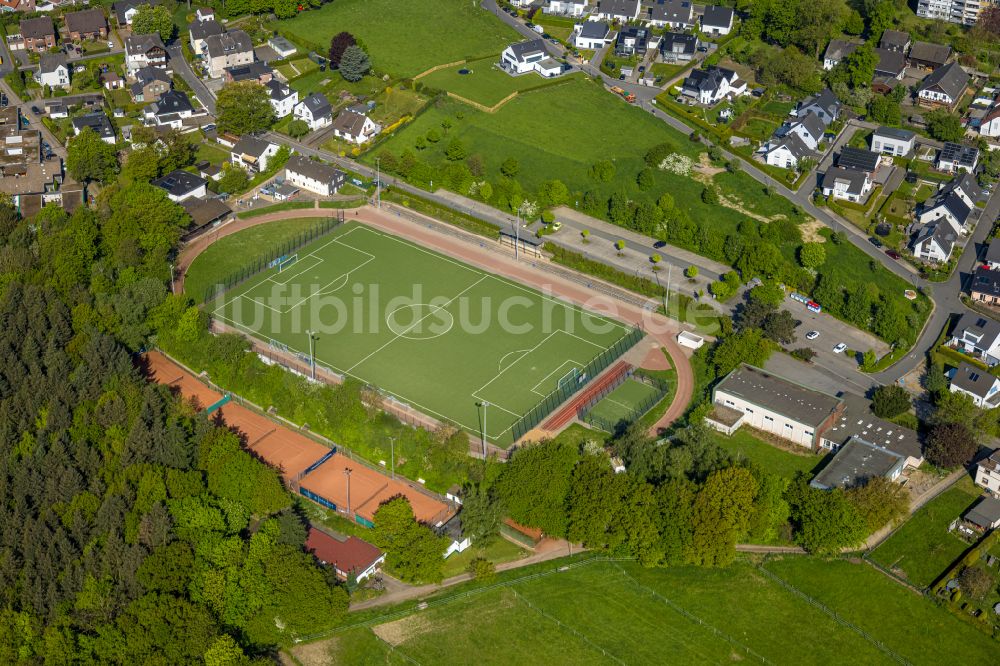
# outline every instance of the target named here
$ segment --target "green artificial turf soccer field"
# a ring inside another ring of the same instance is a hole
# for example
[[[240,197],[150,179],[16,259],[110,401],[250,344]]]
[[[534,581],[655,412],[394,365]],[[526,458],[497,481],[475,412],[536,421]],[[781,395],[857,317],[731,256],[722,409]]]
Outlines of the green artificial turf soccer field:
[[[616,427],[622,421],[631,422],[638,418],[654,404],[662,392],[650,384],[644,383],[635,379],[628,379],[601,400],[590,410],[588,417],[592,417],[598,427]],[[641,413],[637,413],[643,406],[647,406]]]
[[[266,271],[228,293],[213,305],[213,316],[259,338],[308,358],[310,330],[315,332],[316,364],[376,386],[396,399],[430,415],[454,423],[474,433],[480,433],[482,410],[478,403],[486,402],[486,438],[504,446],[514,440],[512,426],[551,392],[602,354],[608,360],[624,351],[624,340],[633,330],[618,322],[593,314],[529,288],[482,271],[399,238],[358,224],[348,224],[297,252],[293,261]]]

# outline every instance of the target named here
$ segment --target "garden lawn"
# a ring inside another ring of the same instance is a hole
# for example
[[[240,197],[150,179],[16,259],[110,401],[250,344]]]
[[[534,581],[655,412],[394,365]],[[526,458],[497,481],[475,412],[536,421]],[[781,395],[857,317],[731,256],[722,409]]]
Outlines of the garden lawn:
[[[778,127],[778,123],[770,120],[756,117],[751,117],[737,132],[760,141],[764,141],[768,139]]]
[[[199,255],[188,269],[185,278],[185,292],[197,301],[201,302],[208,287],[218,283],[236,271],[244,267],[250,258],[265,253],[269,248],[278,246],[316,225],[318,220],[314,218],[300,218],[267,223],[248,228],[220,239],[208,247]]]
[[[765,471],[790,479],[800,472],[810,474],[823,459],[822,455],[807,453],[799,455],[781,449],[755,437],[744,429],[739,429],[731,437],[713,431],[712,436],[714,442],[738,459],[745,459],[757,465]]]
[[[975,502],[978,495],[971,479],[964,478],[919,510],[887,540],[874,550],[869,557],[886,568],[897,570],[918,587],[928,587],[940,576],[968,549],[969,545],[948,531],[949,524]]]
[[[819,562],[805,558],[788,558],[783,560],[768,562],[766,568],[831,610],[841,618],[884,643],[888,649],[912,664],[962,664],[967,665],[996,663],[998,644],[986,634],[937,607],[926,598],[907,590],[868,565],[842,560]],[[851,654],[850,660],[858,664],[861,660]]]
[[[916,663],[988,664],[994,661],[996,645],[991,639],[863,565],[801,558],[769,563],[768,567],[796,583],[801,575],[820,583],[809,592],[867,631],[868,637],[838,621],[744,560],[724,569],[684,567],[647,570],[633,563],[590,563],[554,574],[555,564],[537,568],[550,574],[511,583],[524,572],[509,572],[500,577],[508,583],[467,593],[470,587],[443,593],[424,610],[408,615],[389,608],[380,616],[368,615],[369,628],[344,630],[329,642],[331,663],[356,663],[350,658],[370,650],[382,664],[391,656],[413,663],[455,664],[564,663],[583,664],[630,663],[718,664],[732,662],[791,664],[841,664],[845,655],[855,664],[892,664],[892,658],[877,647],[875,640]]]
[[[705,185],[690,176],[655,170],[653,186],[641,192],[636,184],[637,174],[646,167],[643,157],[650,147],[668,141],[678,153],[697,163],[701,147],[657,119],[605,91],[600,84],[577,77],[549,87],[523,93],[493,113],[484,113],[456,100],[444,100],[430,108],[362,159],[372,165],[377,154],[388,150],[398,155],[408,148],[430,163],[445,164],[444,152],[453,137],[463,141],[470,154],[479,154],[484,160],[487,178],[494,183],[500,178],[499,165],[510,156],[521,165],[516,179],[529,191],[536,191],[543,182],[559,178],[576,197],[589,190],[605,200],[615,192],[624,190],[632,200],[654,203],[666,191],[696,219],[712,221],[713,229],[723,236],[734,231],[745,216],[733,209],[705,204],[700,198]],[[599,182],[589,175],[590,166],[601,160],[613,161],[616,168],[611,182]],[[415,148],[417,139],[433,129],[441,134],[445,119],[453,125],[440,141],[420,151]],[[750,177],[741,173],[731,180],[741,188],[735,194],[743,201],[754,184]],[[790,214],[791,206],[786,200],[775,199]]]
[[[420,79],[421,83],[431,88],[448,91],[488,107],[492,107],[513,92],[557,84],[567,80],[567,78],[553,80],[544,78],[538,74],[533,72],[518,76],[512,76],[496,66],[497,58],[487,58],[438,70]],[[462,70],[468,70],[468,74],[458,74]]]
[[[514,30],[475,3],[464,0],[437,0],[431,5],[390,0],[337,0],[318,9],[302,12],[292,19],[274,22],[275,27],[303,46],[324,53],[328,51],[331,38],[341,31],[351,31],[369,52],[374,70],[402,78],[412,77],[437,65],[500,54],[505,47],[520,38]]]
[[[447,558],[443,570],[443,574],[445,578],[461,574],[466,572],[471,561],[479,556],[494,563],[495,565],[524,558],[529,554],[527,550],[499,536],[494,536],[483,544],[474,543],[462,553],[454,553]]]

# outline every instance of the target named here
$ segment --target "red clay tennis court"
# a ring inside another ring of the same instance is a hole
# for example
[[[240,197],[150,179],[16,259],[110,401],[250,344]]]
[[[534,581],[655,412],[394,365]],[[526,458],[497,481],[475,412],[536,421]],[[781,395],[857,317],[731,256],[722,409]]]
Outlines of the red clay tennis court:
[[[338,510],[347,511],[348,503],[346,469],[350,469],[350,512],[369,522],[373,522],[375,512],[381,503],[398,495],[404,496],[410,501],[416,520],[433,525],[446,520],[454,513],[448,504],[427,495],[398,480],[394,480],[357,462],[337,453],[299,481],[299,487],[334,505]]]
[[[169,386],[181,395],[187,401],[194,399],[195,403],[200,409],[204,409],[221,400],[223,396],[210,388],[162,354],[153,350],[144,355],[144,369],[148,377],[157,383]]]

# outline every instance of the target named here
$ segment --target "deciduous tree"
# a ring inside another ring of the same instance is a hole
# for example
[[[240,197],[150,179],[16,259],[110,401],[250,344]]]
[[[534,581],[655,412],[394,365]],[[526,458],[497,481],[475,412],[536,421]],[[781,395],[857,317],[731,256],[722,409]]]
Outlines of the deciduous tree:
[[[131,29],[133,34],[140,35],[158,33],[164,43],[168,42],[173,38],[176,28],[170,11],[164,5],[139,5],[132,19]]]
[[[930,433],[925,453],[928,461],[937,466],[944,468],[952,468],[968,463],[975,454],[978,448],[978,444],[972,431],[964,425],[957,423],[945,423],[934,427]]]
[[[79,182],[108,182],[114,178],[118,170],[118,163],[116,150],[114,146],[104,142],[93,129],[86,127],[76,136],[70,139],[67,150],[66,168],[70,175]]]
[[[275,117],[267,89],[257,81],[242,81],[225,84],[218,95],[216,104],[218,128],[222,131],[229,131],[239,135],[247,134],[266,130],[273,124]]]
[[[357,44],[356,39],[350,32],[342,31],[334,36],[331,40],[328,56],[331,67],[335,68],[339,67],[342,56],[347,48]]]
[[[897,385],[879,386],[874,392],[872,402],[872,408],[876,415],[882,418],[892,418],[908,411],[911,405],[911,395],[903,388]]]

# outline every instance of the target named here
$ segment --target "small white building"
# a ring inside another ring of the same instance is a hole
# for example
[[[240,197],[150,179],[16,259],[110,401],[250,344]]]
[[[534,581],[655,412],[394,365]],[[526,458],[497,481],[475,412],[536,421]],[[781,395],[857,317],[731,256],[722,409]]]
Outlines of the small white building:
[[[341,111],[333,122],[334,135],[346,141],[360,145],[374,138],[381,130],[381,126],[373,121],[365,112],[364,107],[350,107]]]
[[[282,58],[289,58],[297,52],[295,45],[285,38],[279,35],[275,35],[268,40],[268,45]]]
[[[691,72],[683,83],[681,92],[683,96],[691,97],[701,104],[708,106],[715,104],[729,96],[737,96],[746,93],[746,83],[740,79],[735,71],[715,66],[710,66],[705,69],[697,69]]]
[[[250,173],[256,173],[267,169],[268,160],[278,152],[280,146],[275,143],[249,135],[244,135],[231,150],[231,161],[233,165],[241,168]]]
[[[271,105],[275,113],[276,118],[282,118],[292,113],[296,104],[298,103],[298,92],[286,85],[276,79],[272,79],[264,85],[268,90],[269,97]]]
[[[548,4],[543,9],[543,13],[572,17],[582,17],[586,15],[588,10],[588,6],[586,0],[549,0]]]
[[[203,56],[207,51],[207,41],[209,37],[216,35],[221,35],[224,31],[221,25],[213,20],[194,20],[189,27],[189,40],[193,53],[197,56]]]
[[[947,223],[941,222],[925,226],[916,237],[912,244],[911,249],[915,257],[923,261],[938,263],[946,262],[950,257],[957,239],[957,235]]]
[[[994,103],[990,108],[987,113],[982,119],[979,128],[980,135],[991,138],[1000,137],[1000,104]]]
[[[294,105],[293,110],[294,118],[298,120],[304,120],[311,130],[316,130],[328,126],[332,123],[332,108],[327,98],[323,94],[317,93],[313,93],[300,101]]]
[[[40,58],[36,78],[40,85],[52,88],[65,88],[70,86],[70,71],[65,56],[58,54],[43,54]]]
[[[539,38],[513,44],[507,47],[501,55],[500,66],[509,73],[515,75],[524,74],[534,71],[547,78],[557,76],[562,72],[562,65],[549,56],[543,39]]]
[[[71,119],[75,137],[78,135],[86,128],[93,130],[105,143],[112,145],[116,145],[116,136],[114,128],[106,114],[102,111],[97,111]]]
[[[709,35],[718,36],[728,35],[732,30],[734,22],[734,12],[732,8],[727,7],[706,5],[701,20],[702,32]]]
[[[194,114],[194,109],[186,95],[182,92],[175,90],[170,90],[162,95],[159,100],[146,106],[143,112],[145,124],[152,126],[167,127],[174,129],[182,129],[184,118],[191,118]]]
[[[290,157],[285,168],[285,175],[286,181],[298,187],[323,196],[330,196],[336,193],[346,180],[344,172],[327,164],[309,159],[297,154]]]
[[[938,156],[937,167],[940,171],[955,172],[962,170],[970,173],[974,172],[978,163],[979,153],[979,149],[974,147],[952,142],[945,142]]]
[[[871,148],[873,152],[903,157],[907,156],[913,151],[916,134],[909,130],[887,127],[880,127],[873,132],[871,140]]]
[[[640,11],[640,0],[598,0],[592,15],[594,18],[625,23],[638,20]]]
[[[579,49],[594,50],[599,50],[607,45],[610,41],[611,30],[607,23],[599,21],[588,21],[576,25],[572,37],[572,42],[575,47]]]
[[[1000,323],[976,313],[966,311],[956,324],[951,334],[950,346],[975,356],[992,368],[1000,363]]]
[[[963,362],[951,372],[949,388],[952,393],[959,393],[969,396],[977,407],[991,409],[1000,405],[1000,379],[987,371],[967,363]]]
[[[824,196],[831,196],[835,199],[841,199],[857,203],[864,200],[873,187],[873,183],[868,172],[836,166],[828,169],[822,180],[822,191]]]
[[[207,181],[198,175],[182,170],[175,170],[160,178],[153,180],[151,184],[164,190],[171,201],[179,202],[192,198],[204,198],[207,193]]]
[[[803,117],[799,118],[788,127],[786,133],[797,135],[804,144],[812,151],[816,151],[825,132],[825,125],[816,113],[808,113]]]
[[[995,496],[1000,496],[1000,448],[993,451],[991,455],[977,464],[975,478],[975,483],[991,492]]]
[[[796,133],[788,133],[783,137],[771,140],[764,148],[765,162],[769,165],[787,169],[798,169],[800,161],[804,159],[816,156]]]

